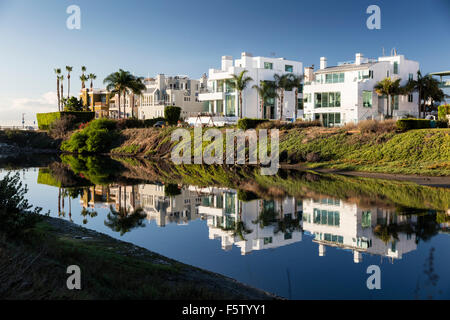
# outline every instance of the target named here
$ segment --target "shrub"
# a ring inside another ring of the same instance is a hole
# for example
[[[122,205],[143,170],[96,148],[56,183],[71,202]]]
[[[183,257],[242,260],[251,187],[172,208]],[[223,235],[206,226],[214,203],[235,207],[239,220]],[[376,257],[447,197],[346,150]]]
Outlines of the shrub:
[[[55,120],[50,126],[50,134],[55,137],[63,137],[69,132],[75,129],[76,127],[76,117],[72,115],[67,115]]]
[[[311,152],[306,155],[306,160],[309,162],[316,162],[320,161],[321,158],[319,154],[315,152]]]
[[[145,126],[144,120],[139,120],[136,118],[129,118],[127,119],[121,119],[117,121],[117,128],[120,130],[136,128],[144,128]]]
[[[164,111],[165,120],[170,124],[168,125],[176,125],[180,118],[181,112],[181,108],[179,107],[171,106],[167,106]]]
[[[320,120],[308,121],[301,120],[297,120],[297,121],[293,123],[293,126],[298,128],[315,127],[320,127],[322,126],[322,122]]]
[[[447,105],[440,105],[438,108],[438,119],[441,120],[448,121],[447,115],[450,115],[450,104],[445,104]]]
[[[71,112],[79,112],[84,110],[84,107],[82,101],[73,96],[66,100],[65,104],[64,111]]]
[[[404,131],[415,129],[431,128],[431,122],[430,120],[422,119],[399,119],[401,120],[397,120],[396,125],[399,130]]]
[[[397,127],[396,126],[396,122],[393,120],[378,121],[376,120],[363,120],[358,123],[358,128],[361,132],[362,133],[385,133],[395,131]]]
[[[164,121],[167,119],[160,117],[157,118],[149,119],[144,120],[144,127],[147,128],[153,127],[156,123],[156,122],[160,121]]]
[[[76,117],[75,123],[79,123],[88,122],[94,119],[95,117],[95,113],[93,112],[55,112],[51,113],[39,113],[35,116],[37,116],[38,126],[40,130],[49,130],[51,125],[55,120],[59,119],[64,116],[72,115]]]
[[[181,194],[181,191],[177,184],[167,184],[164,189],[165,195],[166,196],[176,196]]]
[[[259,125],[265,122],[269,121],[270,120],[262,119],[256,119],[248,118],[239,119],[237,126],[240,129],[246,130],[250,129],[254,129]]]
[[[16,236],[27,231],[43,218],[39,214],[42,210],[42,208],[36,207],[33,211],[29,211],[32,207],[24,197],[28,190],[26,186],[24,188],[20,179],[20,174],[18,173],[12,176],[8,173],[0,182],[0,230],[9,236]]]
[[[70,139],[64,142],[61,147],[61,150],[76,153],[86,153],[109,152],[119,137],[117,130],[117,125],[116,121],[107,119],[99,119],[91,122],[83,129],[73,134]]]

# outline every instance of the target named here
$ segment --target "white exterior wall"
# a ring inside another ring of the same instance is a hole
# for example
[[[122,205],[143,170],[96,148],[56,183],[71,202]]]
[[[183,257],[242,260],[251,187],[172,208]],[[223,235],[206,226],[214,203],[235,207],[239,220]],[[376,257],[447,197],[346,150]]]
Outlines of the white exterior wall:
[[[379,97],[373,89],[376,83],[387,77],[387,71],[392,79],[402,78],[401,85],[405,85],[408,81],[410,73],[416,80],[419,67],[419,62],[408,60],[402,55],[398,56],[384,57],[380,57],[376,63],[371,65],[361,65],[360,69],[348,71],[338,69],[334,70],[330,69],[329,73],[345,73],[345,79],[343,83],[321,83],[314,81],[309,84],[304,86],[304,95],[311,94],[311,101],[305,104],[305,119],[311,120],[315,119],[315,113],[341,113],[341,125],[351,122],[356,122],[369,119],[383,119],[386,112],[386,99]],[[399,96],[399,109],[393,112],[394,118],[400,118],[406,115],[418,116],[418,94],[413,92],[413,101],[408,103],[408,96]],[[315,93],[322,93],[325,92],[341,92],[341,107],[315,108]],[[363,91],[372,91],[372,107],[363,107]],[[373,72],[373,78],[363,79],[358,79],[358,72],[369,72],[369,70]],[[394,74],[394,62],[398,62],[398,74]],[[315,73],[315,80],[320,73],[325,78],[324,69]],[[355,64],[351,64],[348,66],[355,66]],[[390,108],[392,103],[389,101]]]
[[[209,69],[208,88],[208,93],[199,94],[199,101],[213,101],[214,105],[211,113],[217,114],[217,110],[215,105],[217,100],[221,100],[223,105],[224,114],[226,110],[226,99],[225,101],[226,92],[217,92],[214,81],[221,80],[231,79],[233,74],[238,76],[243,70],[247,70],[246,77],[250,77],[254,80],[249,82],[246,88],[242,93],[243,105],[242,116],[252,118],[263,118],[260,106],[261,102],[256,90],[252,88],[255,85],[260,85],[260,81],[273,81],[275,74],[286,74],[285,66],[290,64],[293,68],[292,73],[298,75],[303,75],[303,70],[302,63],[297,61],[287,60],[280,58],[254,57],[247,54],[243,53],[240,59],[236,59],[233,64],[231,57],[223,57],[221,70]],[[295,118],[295,90],[291,91],[286,91],[284,95],[284,99],[283,118]],[[238,106],[239,100],[237,92],[228,94],[235,95],[235,109],[234,111],[236,120],[239,115],[238,110]],[[275,103],[275,119],[279,117],[279,109],[278,100]],[[264,62],[268,62],[273,64],[273,69],[264,69]],[[299,92],[298,99],[303,98]],[[298,116],[302,116],[301,112]]]

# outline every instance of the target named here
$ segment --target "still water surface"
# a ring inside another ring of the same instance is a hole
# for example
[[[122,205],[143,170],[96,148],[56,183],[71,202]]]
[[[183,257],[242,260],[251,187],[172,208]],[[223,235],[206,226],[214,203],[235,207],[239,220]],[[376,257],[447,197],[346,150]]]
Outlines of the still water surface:
[[[219,185],[172,184],[162,181],[113,182],[102,185],[91,183],[86,176],[74,170],[84,183],[64,187],[65,179],[52,168],[28,168],[11,170],[1,169],[0,178],[9,172],[18,172],[29,189],[28,196],[30,203],[51,212],[51,216],[58,217],[148,249],[179,261],[225,275],[252,286],[266,290],[290,299],[429,299],[450,298],[450,241],[448,216],[450,189],[425,187],[407,184],[385,186],[384,181],[345,178],[350,190],[331,178],[320,176],[294,184],[289,180],[290,191],[276,196],[253,193]],[[375,264],[381,268],[381,290],[367,289],[367,267]],[[355,187],[360,185],[362,190],[355,192]],[[373,191],[367,191],[367,186],[373,186]],[[301,197],[297,192],[301,188]]]

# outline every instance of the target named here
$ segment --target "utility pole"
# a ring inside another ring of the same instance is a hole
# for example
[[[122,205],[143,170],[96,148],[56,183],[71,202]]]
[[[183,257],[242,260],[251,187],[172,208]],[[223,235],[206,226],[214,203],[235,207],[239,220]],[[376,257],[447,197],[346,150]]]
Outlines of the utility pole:
[[[23,130],[25,128],[24,123],[25,125],[25,118],[24,120],[25,113],[22,113],[22,124]]]

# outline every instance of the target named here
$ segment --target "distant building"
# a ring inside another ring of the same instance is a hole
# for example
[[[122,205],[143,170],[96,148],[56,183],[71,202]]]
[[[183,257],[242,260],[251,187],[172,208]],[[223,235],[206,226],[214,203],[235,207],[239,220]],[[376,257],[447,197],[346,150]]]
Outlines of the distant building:
[[[417,72],[419,68],[419,62],[406,59],[404,55],[397,55],[381,57],[377,59],[366,59],[361,53],[357,53],[354,61],[341,63],[336,66],[328,67],[326,57],[320,58],[320,69],[314,72],[312,68],[305,69],[304,103],[304,118],[308,120],[321,120],[325,126],[339,126],[351,122],[357,123],[358,121],[370,119],[384,119],[384,115],[387,114],[386,97],[378,96],[374,89],[375,84],[387,77],[394,79],[401,78],[401,85],[405,85],[409,79],[417,79]],[[399,118],[407,115],[418,116],[418,92],[402,96],[395,96],[393,118]]]
[[[81,90],[80,94],[80,98],[82,102],[83,106],[87,107],[96,114],[96,118],[110,117],[110,104],[114,102],[114,98],[110,98],[110,93],[105,89],[92,89],[86,88]]]
[[[186,76],[179,76],[169,77],[163,74],[159,74],[156,78],[148,78],[144,79],[144,84],[146,85],[146,89],[140,97],[128,96],[126,102],[126,110],[130,110],[130,103],[137,108],[137,114],[139,119],[148,119],[160,117],[164,117],[164,111],[166,106],[176,106],[181,108],[181,118],[186,118],[191,116],[195,116],[204,111],[204,103],[200,102],[198,98],[199,93],[203,91],[206,86],[207,79],[205,74],[200,80],[191,79]]]

